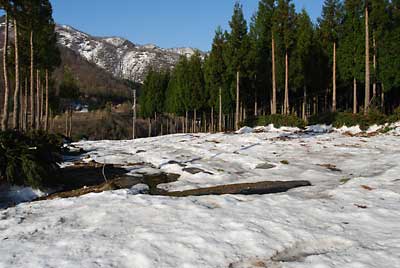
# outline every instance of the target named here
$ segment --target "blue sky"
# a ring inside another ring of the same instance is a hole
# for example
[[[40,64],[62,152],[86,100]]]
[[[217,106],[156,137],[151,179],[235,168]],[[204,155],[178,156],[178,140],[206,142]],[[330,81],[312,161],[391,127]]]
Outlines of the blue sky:
[[[235,0],[116,0],[112,1],[106,0],[51,0],[53,6],[55,19],[58,23],[67,24],[90,34],[98,36],[120,36],[128,39],[135,43],[142,44],[153,43],[163,48],[190,46],[206,51],[210,49],[215,30],[220,25],[226,30],[232,13]],[[306,8],[314,21],[321,14],[323,0],[294,0],[297,9]],[[257,10],[258,0],[240,0],[243,5],[246,18],[250,18],[253,13]]]

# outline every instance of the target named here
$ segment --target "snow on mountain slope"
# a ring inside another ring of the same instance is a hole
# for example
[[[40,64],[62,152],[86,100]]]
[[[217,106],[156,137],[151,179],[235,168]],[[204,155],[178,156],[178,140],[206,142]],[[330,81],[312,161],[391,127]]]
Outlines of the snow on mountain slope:
[[[66,25],[57,25],[56,30],[59,36],[59,43],[75,51],[89,61],[108,71],[118,78],[128,79],[139,83],[143,82],[147,71],[151,67],[157,69],[164,69],[171,68],[178,62],[180,55],[189,56],[194,54],[196,50],[191,48],[185,48],[163,49],[151,44],[141,46],[133,43],[123,38],[117,37],[95,37],[85,33]]]
[[[0,212],[0,267],[14,268],[59,267],[91,267],[184,268],[190,267],[209,268],[254,268],[258,267],[281,268],[362,268],[400,267],[400,189],[399,136],[398,132],[372,137],[351,137],[339,131],[322,132],[315,128],[308,133],[301,133],[289,128],[283,129],[265,128],[263,133],[221,134],[182,134],[130,141],[107,141],[85,142],[78,143],[89,151],[90,158],[107,163],[133,163],[144,161],[164,170],[182,174],[178,182],[163,186],[166,190],[204,187],[208,185],[260,180],[310,180],[314,186],[295,189],[282,194],[244,196],[234,195],[179,198],[139,195],[133,189],[91,194],[81,197],[23,204]],[[195,167],[206,171],[195,174],[184,172],[183,167]]]

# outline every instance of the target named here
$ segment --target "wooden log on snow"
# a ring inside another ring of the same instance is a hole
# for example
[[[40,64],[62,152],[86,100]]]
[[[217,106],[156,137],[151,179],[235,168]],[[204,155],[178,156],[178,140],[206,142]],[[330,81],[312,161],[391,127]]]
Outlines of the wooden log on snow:
[[[169,192],[163,193],[163,195],[177,197],[199,196],[210,195],[224,195],[228,194],[241,195],[260,195],[278,193],[285,192],[291,189],[301,187],[311,186],[311,183],[308,181],[263,181],[265,182],[251,183],[246,183],[238,184],[226,185],[204,188],[183,191]]]

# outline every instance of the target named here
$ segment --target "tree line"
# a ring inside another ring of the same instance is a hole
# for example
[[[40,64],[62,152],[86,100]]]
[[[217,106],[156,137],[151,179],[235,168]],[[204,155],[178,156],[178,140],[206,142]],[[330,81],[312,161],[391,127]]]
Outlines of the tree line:
[[[229,30],[223,30],[220,26],[216,31],[210,53],[203,59],[198,52],[189,58],[182,56],[175,69],[158,72],[150,69],[144,84],[140,99],[141,115],[147,118],[165,115],[179,121],[183,131],[203,129],[210,130],[237,129],[245,117],[271,114],[296,115],[306,120],[309,116],[323,112],[331,112],[344,111],[367,114],[372,109],[390,113],[399,105],[400,71],[400,0],[325,0],[321,16],[314,24],[305,9],[297,13],[292,0],[261,0],[257,9],[249,24],[245,19],[241,3],[235,4]]]
[[[57,46],[57,37],[55,31],[55,24],[52,15],[52,7],[49,0],[0,0],[0,9],[5,12],[4,24],[3,57],[3,73],[4,95],[1,112],[1,130],[11,129],[23,131],[34,130],[48,130],[49,124],[49,99],[51,96],[49,91],[51,74],[60,63],[60,53]]]

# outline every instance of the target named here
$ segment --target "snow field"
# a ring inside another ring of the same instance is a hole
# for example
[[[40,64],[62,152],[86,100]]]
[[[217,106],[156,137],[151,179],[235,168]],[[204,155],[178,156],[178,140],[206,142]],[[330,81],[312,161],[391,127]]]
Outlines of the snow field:
[[[106,192],[74,198],[30,203],[0,211],[0,267],[214,267],[293,267],[297,268],[354,267],[400,267],[400,161],[399,139],[395,130],[388,134],[368,138],[343,136],[344,131],[331,130],[300,133],[295,129],[278,130],[269,128],[267,132],[244,131],[239,134],[181,134],[131,141],[112,141],[82,142],[78,145],[89,151],[90,159],[103,163],[125,164],[142,162],[151,163],[153,168],[146,167],[146,172],[155,172],[160,169],[182,175],[177,182],[162,185],[167,190],[183,190],[224,184],[270,180],[309,180],[314,186],[295,189],[282,194],[244,196],[236,195],[175,198],[141,195],[134,189]],[[208,172],[192,174],[182,170],[186,167],[196,167]],[[131,173],[143,172],[142,168],[128,167]]]

